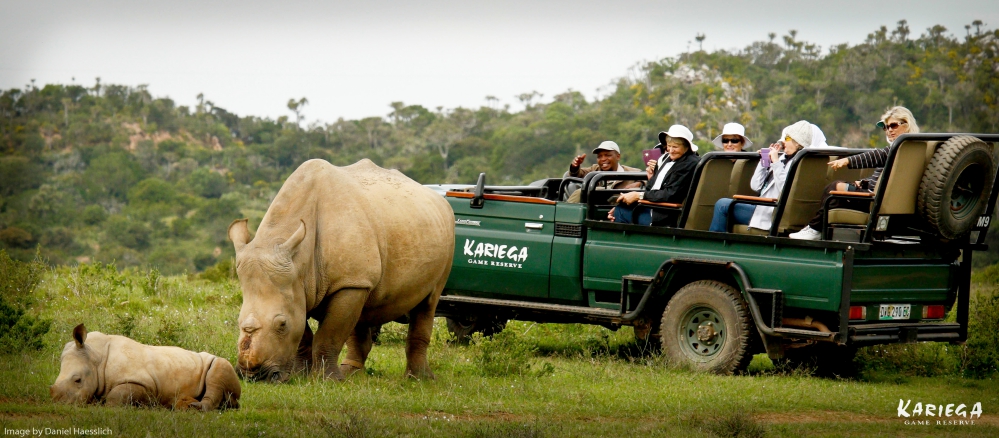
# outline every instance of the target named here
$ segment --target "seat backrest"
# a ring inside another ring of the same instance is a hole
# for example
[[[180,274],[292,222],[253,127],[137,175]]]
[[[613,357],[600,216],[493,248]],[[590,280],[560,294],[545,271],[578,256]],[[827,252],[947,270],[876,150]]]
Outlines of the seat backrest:
[[[899,145],[899,146],[889,175],[882,175],[877,184],[887,184],[881,203],[879,214],[883,215],[900,214],[914,214],[916,210],[916,205],[919,186],[924,172],[939,142],[914,141],[910,140]]]
[[[702,169],[693,197],[684,202],[685,206],[689,211],[684,227],[685,229],[702,230],[708,230],[713,216],[715,202],[721,198],[729,196],[730,184],[734,164],[731,159],[710,159],[706,161]]]
[[[799,160],[793,180],[785,183],[791,185],[777,232],[784,233],[790,230],[796,230],[804,227],[819,209],[824,187],[830,182],[827,170],[829,157],[806,155]]]
[[[732,171],[728,198],[737,194],[739,195],[754,196],[758,195],[751,189],[751,181],[755,170],[759,161],[759,157],[751,159],[740,159],[735,162]]]

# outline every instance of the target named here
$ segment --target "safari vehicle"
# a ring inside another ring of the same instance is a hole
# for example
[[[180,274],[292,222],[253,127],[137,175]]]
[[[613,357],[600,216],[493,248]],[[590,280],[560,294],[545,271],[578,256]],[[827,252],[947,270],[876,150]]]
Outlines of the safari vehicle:
[[[803,227],[818,209],[823,187],[833,180],[856,181],[873,170],[831,169],[827,161],[865,151],[832,147],[803,149],[791,160],[787,180],[779,199],[756,198],[748,185],[760,154],[711,152],[701,157],[685,205],[651,205],[678,211],[678,221],[673,227],[652,227],[608,222],[609,198],[622,190],[598,189],[600,180],[646,180],[645,173],[592,172],[583,179],[551,178],[526,186],[488,186],[483,173],[475,186],[455,187],[445,193],[455,214],[456,243],[452,271],[437,309],[456,338],[465,339],[475,332],[495,334],[511,319],[540,322],[596,324],[614,329],[631,325],[640,341],[659,343],[669,359],[703,370],[724,374],[742,371],[757,352],[790,362],[811,361],[821,373],[846,373],[858,346],[929,341],[960,343],[966,340],[972,251],[985,249],[985,236],[996,201],[994,145],[999,135],[963,134],[905,134],[891,145],[887,163],[873,195],[861,198],[869,211],[828,210],[821,241],[793,240],[786,235]],[[715,201],[723,197],[774,207],[772,228],[768,233],[738,225],[724,233],[708,231]],[[573,184],[579,185],[581,203],[564,203]],[[956,305],[956,321],[944,320]]]

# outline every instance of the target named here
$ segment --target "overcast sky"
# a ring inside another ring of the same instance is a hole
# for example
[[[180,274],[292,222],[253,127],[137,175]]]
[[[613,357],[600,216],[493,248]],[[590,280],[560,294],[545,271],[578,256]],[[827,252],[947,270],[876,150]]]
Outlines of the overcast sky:
[[[695,35],[705,33],[704,50],[741,49],[754,41],[765,40],[770,31],[784,36],[790,28],[798,31],[798,39],[820,44],[824,50],[839,43],[859,43],[882,24],[894,29],[897,20],[907,19],[914,37],[936,23],[946,26],[951,34],[964,35],[964,26],[979,18],[993,30],[999,23],[999,0],[913,0],[898,2],[844,1],[717,1],[575,0],[571,1],[509,0],[483,3],[470,0],[398,1],[185,1],[20,1],[0,0],[0,88],[22,87],[29,82],[93,85],[98,75],[102,82],[129,85],[148,84],[153,96],[174,98],[178,105],[194,105],[198,93],[235,114],[273,117],[292,114],[285,105],[290,98],[307,97],[306,122],[387,115],[393,100],[432,108],[479,107],[491,95],[519,110],[516,94],[537,90],[547,102],[554,95],[573,88],[591,98],[607,93],[607,86],[638,62],[676,55],[696,46]]]

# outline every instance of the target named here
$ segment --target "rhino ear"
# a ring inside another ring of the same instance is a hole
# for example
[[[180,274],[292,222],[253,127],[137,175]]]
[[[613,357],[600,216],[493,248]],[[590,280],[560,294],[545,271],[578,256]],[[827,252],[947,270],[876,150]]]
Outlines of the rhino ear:
[[[304,221],[300,220],[300,225],[293,235],[287,240],[279,246],[287,255],[294,255],[297,251],[298,247],[304,239],[306,234],[306,227]]]
[[[227,234],[230,239],[234,244],[235,251],[239,253],[246,244],[252,239],[249,232],[247,225],[248,220],[244,218],[245,219],[237,219],[230,224]]]
[[[87,331],[83,323],[81,323],[74,328],[73,333],[73,337],[76,343],[78,348],[83,348],[85,341],[87,337]]]

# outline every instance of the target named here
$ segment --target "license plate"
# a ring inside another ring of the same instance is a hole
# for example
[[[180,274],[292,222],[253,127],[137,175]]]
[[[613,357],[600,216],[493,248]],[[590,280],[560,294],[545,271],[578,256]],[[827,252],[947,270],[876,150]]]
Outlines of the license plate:
[[[881,304],[879,312],[879,320],[905,320],[910,319],[911,311],[911,305],[907,304]]]

